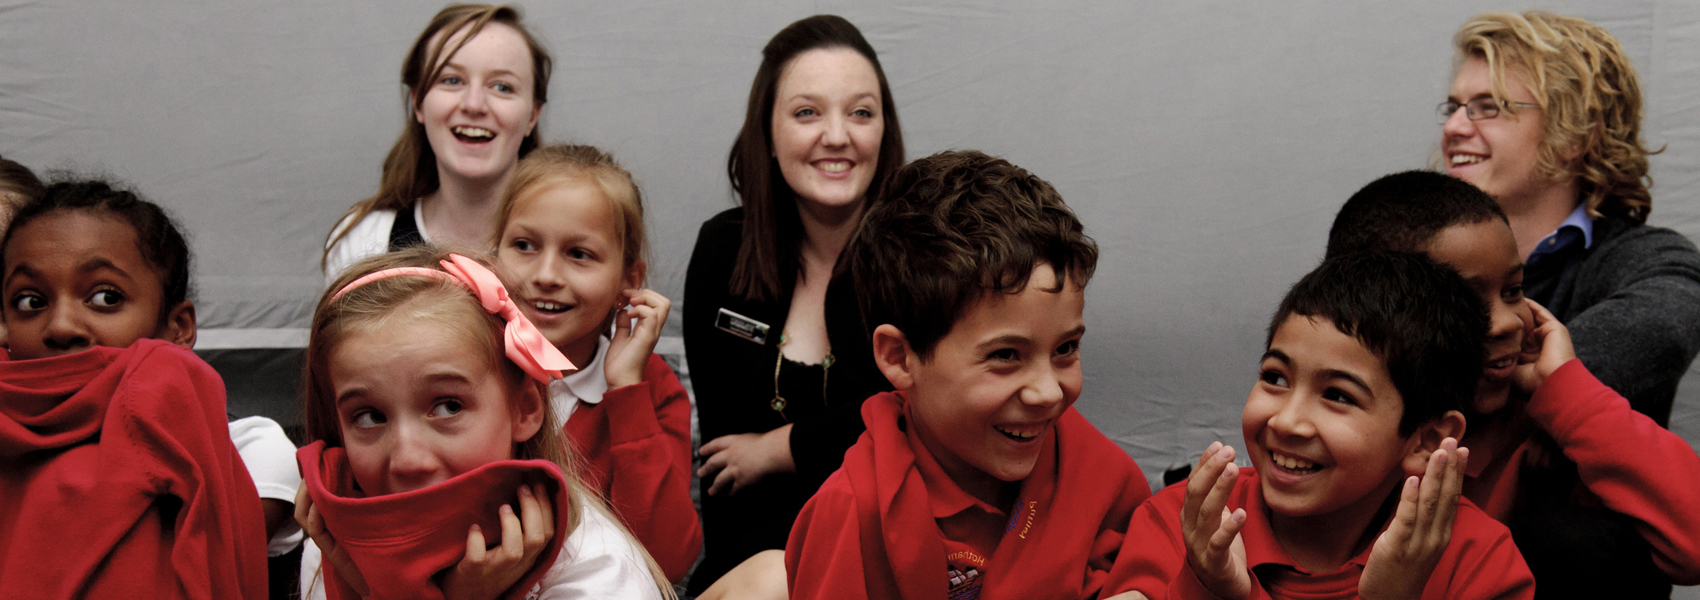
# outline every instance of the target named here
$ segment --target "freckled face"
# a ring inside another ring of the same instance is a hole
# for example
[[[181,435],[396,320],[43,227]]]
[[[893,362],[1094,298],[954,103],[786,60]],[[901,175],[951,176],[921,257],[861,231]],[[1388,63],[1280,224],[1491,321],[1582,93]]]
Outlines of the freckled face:
[[[142,257],[135,230],[125,222],[83,210],[57,210],[31,221],[15,232],[5,252],[4,309],[7,342],[12,359],[33,359],[79,352],[95,346],[127,347],[139,339],[157,337],[164,327],[161,318],[164,293],[159,274]]]
[[[1409,442],[1397,432],[1404,405],[1381,360],[1354,337],[1341,333],[1330,320],[1294,315],[1279,326],[1260,366],[1259,380],[1249,395],[1242,416],[1243,434],[1268,506],[1278,515],[1290,517],[1326,515],[1343,510],[1375,510],[1404,476],[1401,463]]]
[[[947,472],[967,490],[983,485],[1023,480],[1032,472],[1043,444],[1047,443],[1057,420],[1079,396],[1082,382],[1078,342],[1083,334],[1083,290],[1072,281],[1059,292],[1047,291],[1056,288],[1056,275],[1048,264],[1039,264],[1022,293],[989,295],[974,304],[937,344],[929,361],[918,361],[910,394],[910,412],[919,436]]]
[[[369,497],[425,488],[494,461],[512,459],[515,445],[538,433],[538,424],[526,425],[509,400],[517,392],[482,352],[470,349],[471,343],[434,319],[392,318],[371,329],[350,334],[330,355],[329,376],[336,400],[337,417],[354,478]]]

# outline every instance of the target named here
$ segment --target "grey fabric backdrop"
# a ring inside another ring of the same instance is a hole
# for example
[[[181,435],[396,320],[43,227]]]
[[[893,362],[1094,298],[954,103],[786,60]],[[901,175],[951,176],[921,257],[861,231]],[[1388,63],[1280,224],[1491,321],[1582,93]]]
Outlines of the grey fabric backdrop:
[[[949,2],[529,2],[526,18],[558,60],[541,128],[548,140],[593,143],[612,151],[637,176],[650,203],[654,287],[678,302],[689,252],[701,221],[734,203],[723,168],[764,42],[786,23],[814,13],[838,13],[857,23],[882,55],[913,158],[950,148],[973,148],[1004,156],[1056,184],[1101,245],[1102,259],[1087,302],[1086,390],[1077,407],[1137,459],[1151,477],[1218,438],[1239,445],[1239,408],[1252,382],[1267,317],[1287,286],[1319,261],[1331,215],[1351,192],[1381,174],[1424,166],[1439,142],[1432,110],[1449,88],[1452,31],[1477,11],[1531,7],[1477,2]],[[182,218],[196,251],[202,325],[212,346],[284,345],[305,325],[321,283],[316,263],[326,232],[346,207],[376,190],[380,162],[404,123],[398,68],[408,45],[439,3],[65,0],[0,2],[0,154],[36,168],[99,169],[129,181]],[[1647,93],[1645,140],[1669,150],[1653,159],[1654,223],[1700,238],[1700,6],[1689,0],[1568,0],[1540,7],[1586,17],[1614,32],[1631,55]],[[1671,422],[1691,443],[1700,442],[1700,379],[1690,374]]]

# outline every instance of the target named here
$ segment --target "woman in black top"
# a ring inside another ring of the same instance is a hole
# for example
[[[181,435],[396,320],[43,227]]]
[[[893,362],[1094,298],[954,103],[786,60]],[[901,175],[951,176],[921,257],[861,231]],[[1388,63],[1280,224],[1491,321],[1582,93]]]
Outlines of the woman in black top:
[[[732,149],[727,170],[743,206],[723,212],[703,224],[687,273],[684,313],[685,340],[703,440],[701,476],[706,557],[688,586],[693,596],[757,551],[783,548],[796,515],[862,432],[860,401],[890,386],[875,368],[850,281],[835,269],[837,258],[860,221],[869,197],[903,163],[903,148],[894,103],[875,52],[853,25],[840,17],[822,15],[795,22],[777,34],[764,49],[742,130]]]

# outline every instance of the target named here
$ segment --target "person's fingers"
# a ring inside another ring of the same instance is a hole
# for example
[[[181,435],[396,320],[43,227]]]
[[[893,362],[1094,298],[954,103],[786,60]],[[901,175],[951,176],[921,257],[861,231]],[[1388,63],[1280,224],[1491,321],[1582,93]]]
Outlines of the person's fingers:
[[[714,474],[721,471],[725,468],[728,461],[728,453],[724,452],[718,452],[708,456],[701,467],[697,468],[697,478],[702,479],[709,478]]]
[[[1221,442],[1214,442],[1206,450],[1187,481],[1185,499],[1182,511],[1182,522],[1189,529],[1197,529],[1204,522],[1199,518],[1203,501],[1221,470],[1220,464],[1214,460],[1224,447]]]
[[[710,456],[728,448],[731,444],[732,436],[721,436],[704,443],[700,448],[698,454],[701,456]]]
[[[547,487],[543,484],[535,484],[533,488],[533,494],[538,499],[541,521],[544,525],[544,532],[547,538],[552,538],[555,532],[555,510],[553,498],[548,493]]]
[[[1208,520],[1214,521],[1226,505],[1228,497],[1232,491],[1240,471],[1232,466],[1234,452],[1232,447],[1224,447],[1213,462],[1210,471],[1220,473],[1211,479],[1211,486],[1199,507],[1200,512],[1197,518],[1201,521]],[[1215,523],[1200,523],[1209,526]]]
[[[709,490],[709,495],[714,496],[719,496],[722,492],[726,491],[734,484],[736,479],[731,472],[731,469],[726,469],[722,468],[717,475],[716,474]]]
[[[466,551],[463,560],[463,564],[479,564],[485,562],[486,544],[480,525],[474,523],[469,528]]]
[[[529,485],[521,485],[519,489],[519,496],[524,554],[529,557],[534,555],[549,541],[545,531],[552,528],[552,523],[547,525],[543,519],[543,512],[539,505],[540,501]]]
[[[1448,447],[1450,455],[1440,492],[1440,500],[1432,527],[1432,532],[1436,539],[1449,539],[1449,533],[1456,514],[1458,502],[1461,496],[1465,465],[1464,460],[1466,450],[1457,447],[1457,441],[1449,438],[1443,442],[1443,447]]]
[[[1413,475],[1405,479],[1402,483],[1400,496],[1392,522],[1384,534],[1401,552],[1405,549],[1414,532],[1418,531],[1419,525],[1421,486],[1419,479]]]
[[[497,556],[505,562],[516,561],[523,556],[525,544],[524,529],[519,517],[515,512],[511,505],[503,504],[498,510],[501,527],[501,544],[496,551]]]
[[[302,527],[303,531],[307,531],[309,511],[312,504],[307,485],[304,482],[299,488],[296,495],[294,505],[294,518],[298,525]]]
[[[1209,540],[1213,555],[1218,556],[1226,556],[1229,552],[1235,538],[1243,527],[1246,517],[1244,509],[1230,511],[1224,506],[1219,515],[1219,526]]]

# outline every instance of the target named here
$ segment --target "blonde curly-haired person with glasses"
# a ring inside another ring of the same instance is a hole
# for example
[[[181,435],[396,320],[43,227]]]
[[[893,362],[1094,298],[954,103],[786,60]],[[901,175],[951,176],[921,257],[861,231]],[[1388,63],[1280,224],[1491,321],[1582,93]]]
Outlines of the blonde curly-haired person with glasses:
[[[1659,478],[1660,451],[1681,450],[1694,460],[1686,444],[1663,444],[1677,384],[1700,349],[1700,254],[1682,234],[1645,224],[1652,207],[1647,149],[1640,137],[1642,97],[1636,74],[1618,41],[1600,27],[1580,19],[1533,11],[1485,13],[1468,20],[1455,36],[1456,68],[1449,95],[1437,111],[1443,134],[1437,167],[1490,193],[1507,215],[1523,266],[1523,294],[1546,307],[1570,330],[1577,357],[1599,380],[1629,399],[1551,407],[1536,406],[1550,397],[1536,392],[1527,402],[1526,421],[1509,428],[1488,415],[1471,416],[1470,429],[1524,430],[1535,444],[1519,446],[1515,440],[1476,439],[1464,495],[1507,524],[1536,577],[1539,596],[1669,597],[1672,583],[1700,584],[1700,558],[1693,545],[1699,533],[1657,528],[1674,506],[1654,500],[1664,494],[1700,494],[1700,482]]]

